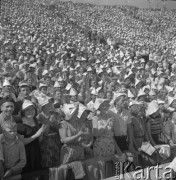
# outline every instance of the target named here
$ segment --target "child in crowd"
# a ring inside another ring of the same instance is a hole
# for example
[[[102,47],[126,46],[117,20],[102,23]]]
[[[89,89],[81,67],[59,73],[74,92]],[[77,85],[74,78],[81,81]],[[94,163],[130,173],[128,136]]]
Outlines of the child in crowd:
[[[2,176],[4,176],[0,179],[5,179],[5,180],[15,175],[20,175],[21,171],[22,173],[22,168],[25,166],[26,162],[26,157],[25,150],[24,146],[22,142],[18,140],[17,134],[17,130],[16,123],[15,123],[12,121],[4,121],[2,124],[3,135],[2,133],[0,136],[0,143],[2,147],[2,156],[0,153],[0,171]],[[16,177],[16,180],[19,180],[20,179],[20,176],[16,176],[19,177],[18,179]],[[3,163],[3,172],[2,169],[2,161]]]

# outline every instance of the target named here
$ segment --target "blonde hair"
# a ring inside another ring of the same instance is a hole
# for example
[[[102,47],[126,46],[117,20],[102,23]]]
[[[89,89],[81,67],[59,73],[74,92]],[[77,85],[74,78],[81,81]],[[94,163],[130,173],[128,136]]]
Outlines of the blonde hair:
[[[4,121],[1,126],[3,131],[7,131],[7,129],[13,130],[17,130],[17,124],[15,122],[11,121]]]

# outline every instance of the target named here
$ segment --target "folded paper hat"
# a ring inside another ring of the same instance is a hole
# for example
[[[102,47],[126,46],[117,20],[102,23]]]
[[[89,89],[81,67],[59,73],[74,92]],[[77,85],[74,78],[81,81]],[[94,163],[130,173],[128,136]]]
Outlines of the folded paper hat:
[[[34,105],[31,101],[27,100],[24,100],[24,101],[22,105],[22,110],[24,110],[31,106],[35,106]]]
[[[98,110],[100,106],[101,105],[106,102],[110,102],[108,101],[110,100],[106,99],[97,98],[95,101],[95,105],[94,106],[95,110]]]
[[[159,107],[157,102],[158,101],[154,100],[149,103],[148,104],[146,112],[147,115],[151,115],[158,111]]]
[[[70,91],[69,95],[71,96],[75,96],[78,95],[77,91],[73,88],[71,88]]]

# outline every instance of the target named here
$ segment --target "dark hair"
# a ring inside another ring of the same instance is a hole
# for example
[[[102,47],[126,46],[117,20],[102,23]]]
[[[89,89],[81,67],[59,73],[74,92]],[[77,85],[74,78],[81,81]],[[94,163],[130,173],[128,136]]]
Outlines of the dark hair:
[[[8,102],[12,102],[15,106],[15,100],[14,102],[13,98],[9,97],[5,97],[5,98],[0,99],[0,105],[1,107],[4,103]]]

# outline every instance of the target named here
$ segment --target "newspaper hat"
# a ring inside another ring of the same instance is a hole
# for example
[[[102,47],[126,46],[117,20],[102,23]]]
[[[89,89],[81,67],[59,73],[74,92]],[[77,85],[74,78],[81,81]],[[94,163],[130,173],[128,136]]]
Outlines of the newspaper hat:
[[[132,92],[128,89],[128,90],[127,94],[128,98],[134,98],[135,97]]]
[[[158,101],[154,100],[149,103],[148,104],[146,112],[147,115],[151,115],[158,111],[159,107],[157,102]]]
[[[89,110],[87,107],[80,103],[79,106],[78,113],[77,117],[80,118],[81,118],[81,117],[84,112],[84,111]]]
[[[47,84],[45,84],[41,82],[39,85],[39,89],[42,87],[47,87]]]
[[[171,92],[174,90],[174,87],[168,86],[166,84],[165,88],[169,94]]]
[[[176,101],[176,98],[174,97],[168,96],[168,105],[170,106],[175,99]]]
[[[110,100],[106,99],[97,98],[95,101],[95,106],[94,106],[96,111],[97,110],[98,110],[100,106],[101,105],[106,102],[110,102],[108,101]]]
[[[74,96],[78,95],[77,91],[73,88],[71,88],[69,94],[70,96]]]
[[[5,79],[3,83],[3,87],[8,86],[12,86],[8,79]]]
[[[25,99],[22,105],[22,110],[24,110],[31,106],[35,107],[34,106],[34,104],[30,101]]]
[[[146,95],[146,93],[142,90],[144,89],[140,89],[137,96],[138,97]]]
[[[61,86],[59,82],[57,80],[54,85],[54,88],[60,88]]]
[[[97,96],[98,94],[97,90],[94,88],[93,88],[91,92],[91,95],[93,95]]]

